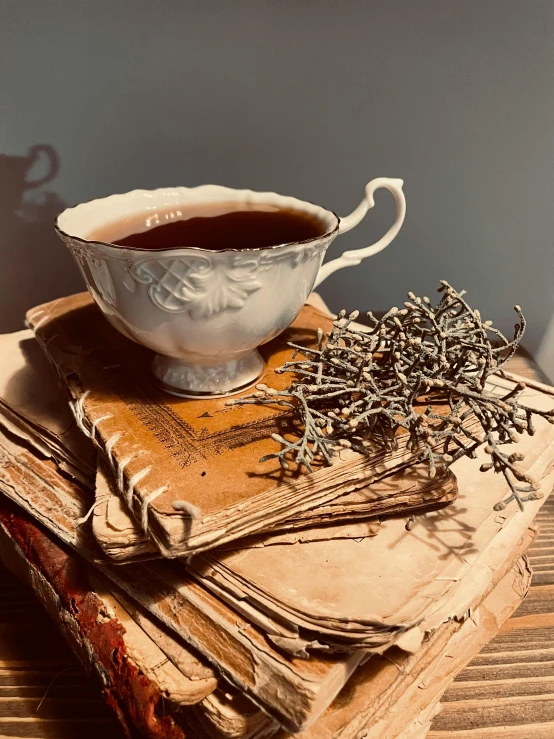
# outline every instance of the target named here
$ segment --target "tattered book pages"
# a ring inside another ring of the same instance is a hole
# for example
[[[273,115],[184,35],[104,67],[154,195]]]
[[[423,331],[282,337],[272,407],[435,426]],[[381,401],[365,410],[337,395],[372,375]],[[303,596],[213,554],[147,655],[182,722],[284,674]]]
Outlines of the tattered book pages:
[[[45,456],[52,457],[62,469],[86,484],[92,484],[96,467],[96,451],[78,429],[69,407],[66,393],[57,385],[57,375],[29,329],[0,336],[0,426],[34,446]]]
[[[133,599],[161,621],[174,635],[179,636],[205,656],[223,676],[283,725],[296,731],[310,726],[332,701],[356,668],[367,656],[363,649],[339,656],[325,656],[302,659],[286,656],[281,647],[272,646],[264,632],[279,637],[283,627],[282,620],[257,612],[263,619],[263,630],[193,581],[179,562],[156,562],[119,566],[98,564],[102,571]],[[448,587],[451,597],[446,610],[428,614],[436,619],[434,627],[426,630],[440,629],[443,621],[464,617],[508,567],[511,555],[521,542],[528,524],[543,501],[535,500],[527,505],[523,514],[512,517],[515,530],[498,523],[489,546],[480,554],[477,571],[473,566],[461,571],[465,578],[461,582],[439,581],[440,588]],[[12,451],[4,455],[0,478],[0,488],[25,508],[29,497],[33,500],[32,513],[35,517],[42,509],[58,511],[55,532],[66,542],[76,546],[76,511],[70,507],[61,508],[54,492],[55,475],[69,482],[53,469],[50,461],[36,458],[33,472],[30,458],[23,459]],[[547,493],[554,482],[554,473],[543,479],[543,488]],[[286,546],[287,553],[299,547],[313,547],[314,543]],[[52,529],[51,516],[42,515],[43,523]],[[413,650],[419,647],[413,641],[402,646]],[[454,550],[447,554],[455,562],[459,553]],[[299,639],[292,628],[287,634],[292,639]],[[382,556],[391,558],[392,551],[387,547]],[[463,593],[463,599],[457,604],[456,593]],[[378,559],[371,562],[371,567],[380,567]],[[502,540],[502,534],[509,531],[509,540]],[[21,454],[28,455],[29,451],[23,448]],[[370,540],[378,543],[380,535]],[[382,593],[376,592],[377,603]],[[41,481],[44,474],[49,482]],[[270,546],[263,551],[277,549]],[[20,474],[23,464],[25,475]]]
[[[86,497],[91,493],[62,475],[51,460],[38,458],[28,449],[0,432],[0,490],[64,542],[95,563],[101,572],[164,624],[166,628],[200,652],[233,685],[281,723],[296,730],[321,713],[340,690],[365,655],[361,652],[338,658],[324,656],[308,660],[290,658],[268,643],[264,635],[248,622],[193,580],[178,562],[164,561],[140,564],[114,565],[107,563],[86,525],[80,525],[80,516],[87,506]]]
[[[535,501],[528,501],[522,513],[514,502],[499,513],[493,508],[507,493],[507,484],[501,475],[480,472],[480,465],[488,459],[482,448],[476,460],[462,458],[453,464],[459,487],[459,497],[449,507],[417,517],[413,530],[407,531],[402,520],[392,519],[382,522],[379,535],[375,538],[328,540],[295,547],[278,546],[199,554],[189,560],[189,569],[200,582],[259,626],[274,643],[297,654],[304,650],[327,648],[342,650],[368,649],[384,650],[401,639],[403,645],[410,639],[420,642],[423,636],[453,615],[460,615],[459,608],[465,603],[470,606],[478,580],[489,580],[491,562],[504,559],[523,529],[530,523],[537,510]],[[520,465],[538,481],[545,480],[540,492],[548,496],[550,475],[554,462],[554,426],[539,416],[534,436],[523,435],[516,449],[526,456]],[[528,387],[522,395],[523,403],[547,411],[554,407],[554,396]],[[504,392],[514,386],[508,381],[496,377],[493,384]]]
[[[175,684],[172,664],[165,659],[167,643],[149,640],[150,634],[137,627],[134,605],[96,575],[76,556],[62,550],[22,514],[0,502],[0,557],[9,568],[31,585],[84,664],[97,673],[120,719],[128,729],[134,724],[148,739],[159,739],[160,732],[169,739],[267,739],[277,731],[276,739],[357,739],[362,736],[374,739],[413,739],[415,726],[418,739],[425,737],[428,717],[436,712],[438,700],[447,685],[521,602],[529,586],[530,574],[526,558],[518,559],[519,548],[513,552],[514,564],[469,617],[462,622],[453,621],[438,630],[415,656],[396,650],[384,658],[375,656],[362,666],[317,723],[307,731],[292,735],[278,728],[275,722],[245,699],[218,687],[193,706],[188,704],[189,695],[183,693],[183,677]],[[210,689],[210,673],[192,670],[198,694]],[[532,537],[531,531],[521,539],[524,548]]]
[[[455,476],[450,470],[443,469],[431,480],[426,465],[415,465],[401,472],[395,473],[352,493],[339,497],[304,516],[289,518],[276,526],[276,532],[260,534],[240,539],[240,548],[245,548],[337,539],[356,539],[376,535],[380,529],[380,519],[386,516],[417,514],[449,504],[457,497],[457,484]],[[138,558],[153,558],[161,556],[148,534],[146,522],[138,523],[117,493],[110,468],[100,456],[96,481],[96,502],[92,519],[94,535],[103,551],[116,561],[127,561]],[[234,548],[237,544],[230,543],[224,548]]]
[[[102,591],[104,604],[108,603],[124,626],[130,638],[134,634],[131,649],[134,657],[142,655],[141,664],[153,666],[146,674],[155,681],[166,698],[179,706],[197,704],[194,714],[203,721],[210,720],[221,735],[230,739],[263,736],[268,736],[279,727],[274,721],[229,686],[213,694],[218,683],[213,670],[199,659],[175,633],[152,620],[148,613],[113,586],[107,588],[101,576],[88,573],[87,577],[95,583],[97,591]],[[29,450],[0,433],[0,490],[65,542],[81,553],[90,561],[101,562],[102,555],[86,528],[77,523],[79,514],[86,510],[89,491],[59,474],[52,460],[35,458]],[[59,561],[68,557],[67,553],[52,544],[58,560],[52,563],[58,573],[63,571]],[[130,616],[140,627],[140,632],[130,622]],[[166,656],[165,660],[156,655],[160,649]]]
[[[146,522],[149,534],[164,556],[174,557],[204,550],[250,535],[277,529],[288,519],[306,520],[313,510],[328,504],[408,465],[415,455],[405,450],[405,438],[399,437],[399,450],[367,456],[344,450],[331,467],[321,466],[308,476],[293,468],[285,472],[275,459],[261,464],[260,458],[279,449],[271,434],[290,427],[291,417],[281,406],[229,406],[224,399],[179,400],[155,389],[150,372],[151,353],[126,339],[111,327],[88,295],[74,295],[34,309],[28,313],[28,321],[68,390],[76,420],[85,433],[96,441],[108,460],[117,490],[138,522]],[[274,371],[293,355],[287,341],[308,345],[316,342],[317,329],[330,327],[330,318],[307,305],[290,328],[262,349],[268,366],[262,380],[274,388],[284,388],[290,379]]]
[[[201,736],[222,739],[267,739],[280,728],[276,722],[214,675],[210,669],[191,656],[184,658],[167,638],[160,638],[161,628],[150,621],[148,634],[120,601],[120,595],[107,580],[91,569],[83,560],[61,548],[22,513],[12,509],[3,498],[0,502],[0,557],[5,565],[22,579],[29,583],[84,665],[97,673],[105,693],[120,720],[129,731],[133,726],[152,739],[182,739],[189,736],[190,722],[199,722],[203,728]]]
[[[36,520],[65,543],[77,549],[90,561],[109,561],[96,542],[87,527],[80,526],[78,522],[85,518],[94,500],[92,491],[78,482],[60,473],[58,465],[50,459],[39,456],[23,440],[8,434],[0,427],[0,491],[26,511]]]
[[[218,688],[210,691],[202,701],[195,701],[187,712],[187,723],[198,721],[202,723],[204,733],[217,737],[228,739],[259,739],[273,735],[279,728],[278,724],[237,690],[219,677]],[[184,648],[182,642],[177,642],[159,622],[154,621],[147,611],[111,583],[106,588],[133,620],[178,668],[182,669],[183,659],[186,663],[185,674],[190,675],[191,652]],[[198,661],[195,657],[195,679],[199,682],[204,681],[204,676],[198,676]],[[203,670],[211,674],[211,681],[216,680],[214,671],[202,664]]]
[[[520,605],[530,586],[531,572],[527,558],[519,556],[532,542],[535,532],[528,529],[514,550],[514,558],[503,576],[466,618],[451,621],[440,628],[425,642],[417,653],[410,654],[394,648],[382,656],[375,656],[358,669],[343,691],[314,726],[304,732],[292,735],[282,732],[275,739],[356,739],[424,739],[430,726],[429,719],[441,710],[438,704],[444,692],[455,677],[497,633],[502,625]]]

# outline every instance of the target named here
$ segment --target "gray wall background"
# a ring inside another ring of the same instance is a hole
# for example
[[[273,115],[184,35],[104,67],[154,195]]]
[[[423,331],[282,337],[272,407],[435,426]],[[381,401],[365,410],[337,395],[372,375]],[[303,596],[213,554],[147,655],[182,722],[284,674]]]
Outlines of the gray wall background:
[[[20,328],[25,308],[82,287],[68,254],[52,232],[52,219],[65,205],[133,188],[212,183],[273,190],[309,199],[346,215],[359,201],[366,181],[377,176],[404,177],[409,212],[401,234],[387,250],[358,266],[333,275],[320,290],[332,308],[383,309],[402,301],[407,290],[429,295],[442,277],[469,291],[469,301],[506,330],[512,331],[514,302],[521,302],[531,325],[525,343],[533,352],[539,349],[554,310],[554,9],[551,0],[517,0],[252,0],[147,0],[0,0],[0,331]],[[386,230],[393,215],[392,198],[382,190],[375,208],[360,227],[336,241],[330,256],[372,242]],[[42,186],[29,187],[24,180],[48,178]],[[33,159],[29,149],[43,144]]]

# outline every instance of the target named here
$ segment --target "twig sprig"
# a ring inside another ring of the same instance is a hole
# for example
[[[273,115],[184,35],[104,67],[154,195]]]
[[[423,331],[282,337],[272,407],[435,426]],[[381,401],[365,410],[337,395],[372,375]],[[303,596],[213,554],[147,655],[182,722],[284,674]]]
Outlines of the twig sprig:
[[[290,408],[297,423],[298,438],[288,439],[278,434],[272,435],[281,448],[260,461],[277,458],[283,468],[288,469],[291,461],[312,473],[315,459],[331,464],[338,449],[349,448],[364,454],[374,454],[379,450],[394,452],[399,448],[399,438],[405,433],[405,448],[414,454],[414,462],[427,462],[431,478],[438,468],[450,465],[461,456],[475,457],[477,448],[483,446],[490,459],[480,470],[501,473],[509,486],[510,494],[494,507],[500,511],[514,499],[522,509],[525,501],[540,497],[537,482],[518,464],[524,459],[520,453],[507,454],[501,446],[516,443],[521,433],[534,434],[533,416],[541,416],[554,424],[554,411],[540,411],[520,403],[519,398],[526,385],[520,383],[501,397],[487,391],[484,385],[491,374],[502,373],[501,367],[514,355],[527,324],[519,306],[514,306],[518,318],[511,341],[464,300],[465,291],[457,292],[446,281],[441,281],[439,302],[434,307],[428,297],[419,298],[410,292],[402,308],[392,307],[381,319],[368,312],[370,326],[362,331],[354,323],[360,314],[341,312],[326,336],[320,328],[316,346],[310,347],[289,344],[294,351],[292,359],[276,371],[295,375],[289,387],[279,391],[260,383],[253,395],[231,400],[229,404],[277,404]]]

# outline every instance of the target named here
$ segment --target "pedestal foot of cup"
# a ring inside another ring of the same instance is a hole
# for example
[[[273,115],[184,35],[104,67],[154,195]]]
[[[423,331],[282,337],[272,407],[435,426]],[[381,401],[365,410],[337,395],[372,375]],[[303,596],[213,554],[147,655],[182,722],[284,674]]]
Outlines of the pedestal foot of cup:
[[[188,364],[178,359],[159,355],[155,357],[152,369],[158,384],[168,393],[185,398],[195,398],[208,397],[215,398],[235,394],[254,385],[261,376],[264,370],[264,362],[259,352],[255,350],[247,356],[210,367]]]

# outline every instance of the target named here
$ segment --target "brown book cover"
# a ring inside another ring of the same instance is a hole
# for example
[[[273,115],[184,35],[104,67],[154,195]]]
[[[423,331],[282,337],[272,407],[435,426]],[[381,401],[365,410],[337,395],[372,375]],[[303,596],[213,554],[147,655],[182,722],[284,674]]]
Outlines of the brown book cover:
[[[293,468],[284,472],[276,460],[260,463],[261,457],[278,449],[278,443],[270,437],[273,432],[283,433],[290,419],[280,406],[228,406],[225,399],[180,400],[155,389],[150,372],[151,353],[121,335],[107,323],[89,296],[82,294],[55,301],[29,311],[28,321],[68,390],[74,413],[82,430],[96,441],[110,465],[117,490],[138,522],[144,522],[163,555],[173,557],[203,550],[249,535],[275,529],[288,519],[305,519],[308,511],[336,500],[337,511],[343,496],[358,490],[408,464],[414,453],[407,453],[400,436],[398,452],[363,456],[346,449],[331,467],[323,466],[308,475]],[[262,348],[267,365],[262,381],[275,388],[285,388],[290,378],[274,371],[293,355],[287,340],[306,345],[316,342],[317,328],[330,329],[330,318],[312,306],[305,306],[297,320],[285,333]]]
[[[99,455],[100,466],[95,486],[96,451],[93,443],[77,427],[63,391],[58,387],[56,375],[31,331],[0,335],[0,354],[5,358],[0,367],[0,425],[31,445],[46,457],[52,457],[61,468],[95,491],[96,502],[92,519],[94,534],[104,552],[118,561],[131,561],[141,557],[160,556],[158,548],[127,508],[125,502],[114,489],[114,481],[106,461]],[[377,533],[380,523],[376,517],[408,511],[417,512],[450,502],[455,499],[457,489],[454,474],[443,471],[431,479],[424,465],[416,465],[310,511],[282,522],[283,533],[254,537],[265,545],[273,543],[319,540],[326,538],[359,538]],[[255,545],[241,540],[241,546]]]
[[[364,488],[345,495],[297,518],[289,518],[277,526],[275,532],[255,535],[240,539],[240,548],[246,548],[339,539],[360,539],[378,534],[382,519],[395,515],[420,514],[452,503],[456,498],[458,490],[456,478],[452,471],[443,468],[430,480],[426,465],[416,465],[376,481]],[[96,500],[92,522],[95,537],[104,552],[116,561],[124,562],[139,558],[155,558],[161,556],[151,538],[129,512],[124,502],[118,495],[111,472],[104,460],[100,456],[96,480]],[[234,548],[238,545],[231,541],[224,548]]]

